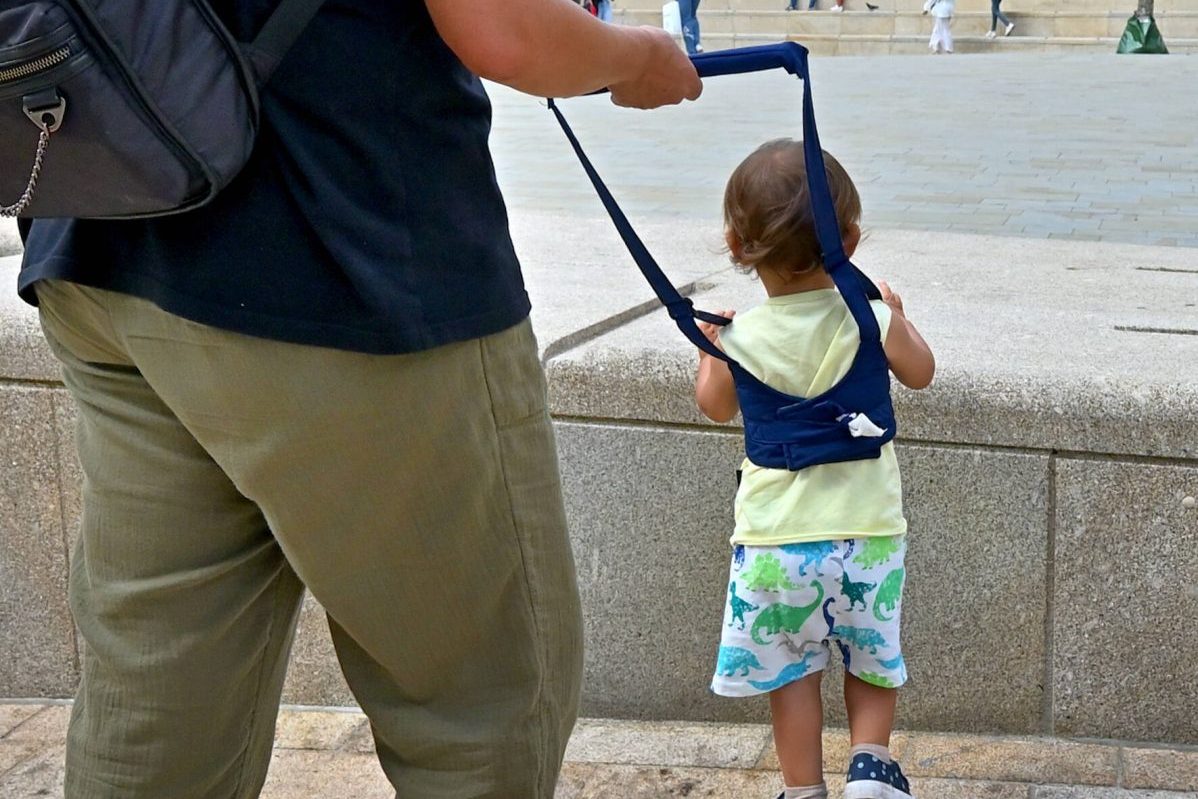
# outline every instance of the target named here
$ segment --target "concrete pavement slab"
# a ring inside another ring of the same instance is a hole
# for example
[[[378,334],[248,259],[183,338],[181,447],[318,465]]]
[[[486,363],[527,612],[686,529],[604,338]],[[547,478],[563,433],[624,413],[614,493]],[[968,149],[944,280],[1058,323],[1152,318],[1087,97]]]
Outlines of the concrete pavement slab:
[[[567,748],[566,760],[579,763],[604,763],[634,765],[658,764],[674,762],[718,768],[751,768],[757,764],[765,747],[771,745],[768,730],[759,724],[733,725],[691,724],[679,722],[665,722],[648,725],[631,721],[583,719],[576,727]]]
[[[323,750],[340,748],[354,731],[368,724],[360,712],[346,709],[309,709],[303,710],[285,709],[279,712],[275,735],[275,747],[281,749]]]
[[[374,755],[344,753],[340,752],[279,750],[274,753],[261,799],[309,799],[341,797],[356,799],[395,799],[395,790],[386,779]]]
[[[44,707],[33,704],[9,704],[0,706],[0,740],[5,739],[12,730],[32,716],[40,712]]]
[[[35,755],[21,761],[7,770],[0,769],[0,795],[7,799],[62,799],[64,792],[65,762],[65,746],[58,745],[39,749]]]

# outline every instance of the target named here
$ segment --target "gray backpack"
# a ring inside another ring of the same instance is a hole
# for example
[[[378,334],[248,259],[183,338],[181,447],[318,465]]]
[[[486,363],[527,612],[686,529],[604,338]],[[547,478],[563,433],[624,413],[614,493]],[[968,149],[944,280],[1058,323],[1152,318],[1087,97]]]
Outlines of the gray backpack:
[[[259,90],[322,4],[322,0],[282,0],[252,43],[237,43],[205,0],[0,0],[0,205],[0,216],[37,217],[139,218],[177,213],[204,205],[232,180],[250,156],[258,128]]]

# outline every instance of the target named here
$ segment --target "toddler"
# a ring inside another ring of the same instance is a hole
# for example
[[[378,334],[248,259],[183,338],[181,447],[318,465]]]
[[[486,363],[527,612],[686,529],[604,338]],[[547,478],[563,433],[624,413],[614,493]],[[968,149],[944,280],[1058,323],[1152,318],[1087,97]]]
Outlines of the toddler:
[[[786,787],[779,799],[824,799],[820,678],[835,643],[845,665],[845,696],[852,743],[846,799],[910,799],[908,783],[888,752],[898,688],[907,678],[899,638],[906,544],[899,471],[891,442],[881,446],[880,456],[794,468],[765,468],[745,459],[735,505],[732,565],[713,691],[723,696],[769,695],[775,742]],[[732,262],[758,277],[768,296],[763,304],[742,314],[719,333],[714,325],[701,324],[704,334],[749,373],[771,388],[799,398],[819,397],[843,381],[855,362],[863,335],[824,265],[812,215],[802,143],[784,139],[765,143],[739,165],[729,180],[724,197],[725,234]],[[932,353],[904,312],[902,299],[881,282],[882,300],[869,303],[891,373],[909,388],[926,388],[935,373]],[[731,420],[740,409],[731,368],[723,361],[702,352],[696,380],[696,400],[702,412],[717,423]],[[846,255],[851,256],[859,242],[861,206],[858,192],[840,164],[825,152],[826,170]],[[885,433],[864,414],[843,413],[845,436],[880,436]]]

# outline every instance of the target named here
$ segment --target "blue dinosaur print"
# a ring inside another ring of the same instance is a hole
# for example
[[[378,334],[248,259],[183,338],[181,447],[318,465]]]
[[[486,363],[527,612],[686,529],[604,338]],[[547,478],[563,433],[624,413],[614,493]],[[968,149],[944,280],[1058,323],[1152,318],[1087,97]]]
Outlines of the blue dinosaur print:
[[[893,658],[885,660],[878,660],[879,665],[888,670],[897,670],[904,667],[904,661],[903,656],[900,654]]]
[[[717,663],[717,673],[721,676],[736,676],[738,671],[740,676],[747,676],[750,670],[763,670],[762,666],[753,652],[743,648],[727,646],[720,646]]]
[[[786,544],[779,546],[780,550],[794,556],[803,557],[803,562],[798,567],[799,574],[804,577],[808,566],[813,566],[816,576],[824,576],[819,568],[825,559],[836,551],[836,541],[820,541],[818,542],[809,542]]]
[[[736,545],[734,548],[734,556],[733,560],[734,568],[739,571],[744,566],[746,553],[744,545]]]
[[[879,647],[885,648],[887,643],[884,637],[875,630],[844,625],[837,625],[833,631],[833,635],[843,641],[864,651],[868,649],[872,655],[876,655]]]
[[[835,619],[828,609],[835,600],[835,597],[830,597],[824,602],[822,610],[825,621],[829,627],[826,636],[830,639],[834,638],[836,628]],[[846,671],[849,670],[851,663],[851,653],[848,647],[840,640],[834,640],[842,656],[843,664]],[[850,552],[852,542],[850,539]]]
[[[851,649],[843,642],[837,639],[836,644],[841,654],[845,671],[850,673],[851,661]]]
[[[790,664],[783,668],[775,678],[769,681],[748,681],[751,686],[762,691],[772,691],[806,676],[810,669],[810,661],[817,653],[809,651],[804,655],[802,660]]]
[[[827,598],[822,607],[822,612],[828,627],[827,637],[831,637],[835,624],[835,620],[831,613],[828,610],[831,604],[835,601],[835,596]]]
[[[757,610],[758,606],[754,605],[736,595],[736,582],[734,581],[729,584],[729,600],[733,618],[727,626],[732,626],[733,623],[739,622],[739,629],[743,630],[745,627],[745,622],[744,613]]]

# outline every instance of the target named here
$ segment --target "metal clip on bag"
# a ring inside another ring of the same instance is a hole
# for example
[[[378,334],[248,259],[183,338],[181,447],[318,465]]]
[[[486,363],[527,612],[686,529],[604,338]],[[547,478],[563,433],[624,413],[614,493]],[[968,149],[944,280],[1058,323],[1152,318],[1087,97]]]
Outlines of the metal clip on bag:
[[[136,218],[179,213],[205,204],[233,179],[250,156],[258,128],[258,92],[320,6],[323,0],[282,0],[253,43],[238,44],[204,0],[0,0],[0,209],[0,216],[49,217]]]
[[[790,396],[763,383],[713,344],[700,332],[695,319],[726,326],[729,319],[695,309],[675,288],[652,257],[592,165],[554,100],[549,104],[639,269],[684,335],[701,350],[729,364],[734,379],[744,425],[747,458],[757,466],[795,471],[815,465],[878,458],[884,445],[896,436],[896,424],[891,400],[889,370],[880,330],[869,300],[881,299],[878,289],[849,260],[844,249],[815,122],[806,49],[794,42],[723,51],[693,56],[692,60],[701,78],[782,68],[803,80],[803,145],[813,216],[825,266],[860,330],[859,348],[847,375],[827,392],[811,398]]]

